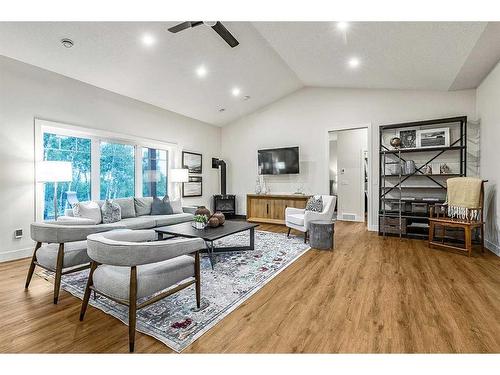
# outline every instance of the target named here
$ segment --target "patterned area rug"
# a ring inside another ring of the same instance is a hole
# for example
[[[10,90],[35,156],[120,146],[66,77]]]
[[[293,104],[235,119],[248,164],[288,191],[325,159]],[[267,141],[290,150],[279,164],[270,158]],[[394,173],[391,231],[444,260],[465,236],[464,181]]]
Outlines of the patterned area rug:
[[[215,254],[216,263],[213,271],[207,256],[203,255],[201,261],[201,273],[202,301],[200,310],[196,308],[194,285],[159,301],[138,311],[137,316],[137,330],[155,338],[177,352],[183,350],[210,329],[309,249],[309,245],[303,243],[303,237],[293,237],[287,238],[285,234],[255,231],[255,250],[251,251],[220,253]],[[90,305],[112,315],[126,324],[128,323],[128,308],[99,295],[96,300],[90,299]],[[62,277],[62,288],[82,300],[89,270],[86,270]],[[233,235],[216,242],[216,246],[235,246],[248,244],[250,234],[246,232]],[[48,272],[46,276],[53,277]]]

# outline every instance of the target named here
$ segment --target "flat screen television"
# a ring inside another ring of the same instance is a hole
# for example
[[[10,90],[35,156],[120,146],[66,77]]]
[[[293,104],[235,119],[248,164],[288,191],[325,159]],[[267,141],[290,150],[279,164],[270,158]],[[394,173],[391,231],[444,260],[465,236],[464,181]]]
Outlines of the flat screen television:
[[[286,148],[282,148],[258,150],[258,173],[261,175],[274,175],[295,174],[299,174],[299,147],[288,147]]]

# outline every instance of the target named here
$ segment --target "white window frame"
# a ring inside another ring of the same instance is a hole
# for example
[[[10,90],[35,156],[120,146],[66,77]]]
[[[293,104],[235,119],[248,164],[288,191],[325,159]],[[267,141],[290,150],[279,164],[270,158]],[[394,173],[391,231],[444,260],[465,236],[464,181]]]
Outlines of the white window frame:
[[[38,162],[43,160],[44,151],[43,148],[43,134],[46,133],[90,139],[91,141],[91,200],[100,200],[100,142],[106,142],[128,144],[134,146],[135,165],[135,196],[139,197],[143,195],[142,186],[142,147],[166,150],[168,159],[167,174],[168,184],[167,188],[169,192],[174,191],[174,187],[168,176],[170,173],[170,169],[175,168],[177,161],[180,160],[180,149],[177,143],[173,142],[166,142],[153,139],[139,137],[73,125],[35,118],[35,177],[36,175],[36,166]],[[37,221],[43,220],[44,198],[44,184],[35,182],[35,215]]]

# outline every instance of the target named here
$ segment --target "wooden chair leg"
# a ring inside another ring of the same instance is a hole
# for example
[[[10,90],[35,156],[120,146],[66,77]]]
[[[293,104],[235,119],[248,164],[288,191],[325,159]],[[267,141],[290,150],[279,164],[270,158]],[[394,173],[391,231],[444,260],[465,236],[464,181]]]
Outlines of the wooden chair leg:
[[[308,234],[307,230],[305,233],[304,231],[304,243],[307,243]]]
[[[58,304],[58,300],[61,282],[64,260],[64,243],[60,243],[59,246],[58,254],[57,258],[56,269],[54,285],[54,304]]]
[[[91,289],[90,288],[93,284],[93,274],[96,268],[97,268],[97,264],[96,262],[92,262],[90,271],[85,291],[81,309],[80,314],[80,319],[78,320],[83,321],[88,305],[91,293]],[[94,297],[95,295],[95,290],[94,292]]]
[[[129,352],[134,352],[135,340],[136,323],[137,301],[137,270],[136,266],[132,266],[130,275],[129,298]]]
[[[465,237],[465,244],[467,252],[469,257],[471,256],[472,248],[472,231],[470,226],[468,227],[464,227]]]
[[[198,250],[195,254],[195,278],[196,280],[195,284],[196,298],[196,302],[197,308],[200,308],[201,304],[201,282],[200,261],[200,257],[199,252]]]
[[[287,236],[287,238],[289,238],[291,230],[290,226],[288,229]]]
[[[34,272],[35,267],[35,263],[37,259],[36,256],[37,250],[41,247],[42,243],[37,241],[32,258],[28,272],[25,285],[25,288],[28,288]]]

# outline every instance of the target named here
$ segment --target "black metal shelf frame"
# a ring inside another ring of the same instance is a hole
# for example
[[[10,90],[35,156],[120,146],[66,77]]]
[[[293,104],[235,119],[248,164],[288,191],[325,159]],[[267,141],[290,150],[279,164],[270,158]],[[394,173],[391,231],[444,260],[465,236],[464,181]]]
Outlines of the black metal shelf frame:
[[[399,237],[405,236],[410,237],[415,234],[407,232],[411,227],[411,222],[416,219],[428,221],[428,216],[410,215],[402,210],[403,204],[410,203],[426,203],[431,204],[442,203],[442,201],[416,199],[412,200],[404,199],[402,194],[402,190],[411,191],[412,188],[417,191],[438,189],[446,191],[446,185],[439,181],[439,177],[457,177],[466,175],[467,152],[466,148],[467,126],[467,116],[456,117],[396,124],[385,125],[379,127],[379,152],[380,156],[379,161],[379,234],[386,235],[385,228],[381,229],[386,217],[399,218]],[[458,124],[460,131],[459,138],[448,146],[444,147],[432,147],[405,149],[390,149],[383,144],[383,135],[385,131],[434,125],[440,126],[444,124]],[[460,173],[440,174],[426,174],[422,171],[424,167],[438,158],[448,152],[458,153],[460,169]],[[386,166],[392,164],[400,164],[406,162],[406,155],[414,153],[422,153],[425,152],[433,153],[432,157],[415,170],[415,172],[410,174],[401,174],[401,168],[398,168],[400,174],[392,174],[386,175]],[[402,183],[413,177],[424,177],[433,182],[434,186],[426,187],[418,187],[402,186]],[[386,210],[386,202],[390,201],[399,202],[397,212]],[[387,195],[395,190],[399,192],[399,198],[388,198]],[[403,229],[403,219],[410,221],[404,231]],[[386,186],[386,179],[392,179],[392,186]],[[397,157],[397,160],[392,160],[387,157]],[[418,229],[426,230],[426,228],[419,227]],[[419,234],[419,236],[424,236],[424,234]],[[405,193],[406,196],[412,195]]]

